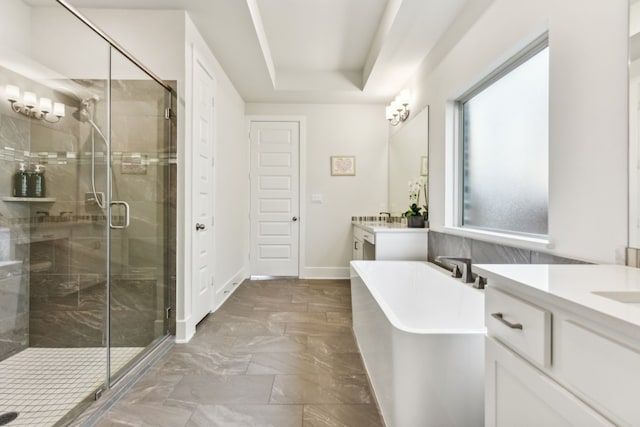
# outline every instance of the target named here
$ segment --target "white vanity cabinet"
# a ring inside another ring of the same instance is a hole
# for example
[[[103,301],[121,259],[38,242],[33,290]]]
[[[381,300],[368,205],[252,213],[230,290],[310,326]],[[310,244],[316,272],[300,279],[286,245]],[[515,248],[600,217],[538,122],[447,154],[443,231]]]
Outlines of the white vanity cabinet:
[[[353,240],[352,255],[352,260],[364,260],[363,251],[363,241],[354,236]]]
[[[376,223],[354,222],[352,226],[352,260],[398,260],[427,261],[428,229],[422,228],[408,228],[406,224],[392,223]]]
[[[640,273],[621,266],[606,266],[607,272],[599,274],[598,266],[506,266],[474,265],[474,271],[489,279],[485,292],[485,323],[487,330],[485,353],[485,427],[540,426],[640,426],[640,406],[637,402],[640,391],[640,304],[612,300],[598,295],[599,291],[636,295],[635,287],[640,287]]]
[[[588,426],[614,426],[570,392],[557,383],[552,376],[551,326],[552,312],[501,292],[492,287],[487,287],[485,292],[486,306],[485,312],[487,331],[485,346],[485,426],[529,426],[533,427]],[[502,313],[504,323],[492,316]]]
[[[364,249],[365,235],[369,236],[367,232],[359,227],[353,227],[352,257],[352,260],[364,260]]]

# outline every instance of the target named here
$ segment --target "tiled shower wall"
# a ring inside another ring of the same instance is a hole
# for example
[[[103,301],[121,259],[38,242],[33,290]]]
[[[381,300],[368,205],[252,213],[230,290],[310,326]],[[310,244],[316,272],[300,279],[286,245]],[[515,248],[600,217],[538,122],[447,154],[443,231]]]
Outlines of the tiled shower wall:
[[[428,261],[432,262],[439,256],[452,256],[470,258],[473,263],[496,264],[583,264],[584,262],[567,258],[559,257],[540,252],[491,243],[464,237],[432,231],[428,232]]]
[[[5,98],[0,98],[0,198],[12,196],[12,177],[21,162],[44,165],[48,196],[57,199],[51,203],[0,201],[0,345],[0,361],[28,346],[95,346],[104,344],[106,223],[103,211],[86,202],[85,194],[90,191],[90,126],[72,118],[79,101],[0,67],[0,88],[13,84],[66,104],[67,116],[55,124],[43,123],[13,112]],[[131,206],[131,226],[125,231],[112,234],[112,344],[119,346],[145,346],[151,341],[154,329],[161,328],[164,317],[164,284],[168,275],[175,295],[175,159],[175,122],[163,121],[164,103],[157,98],[158,88],[154,81],[115,81],[112,90],[112,118],[114,125],[112,145],[114,199],[128,201]],[[173,135],[173,146],[158,146],[157,136],[169,127]],[[98,156],[96,166],[98,176],[105,176],[105,158]],[[96,92],[103,90],[104,82],[83,80]],[[106,191],[106,183],[103,177],[96,182],[99,191]],[[96,151],[105,151],[103,142],[96,136]],[[169,263],[169,271],[159,271],[159,264]],[[105,114],[99,109],[98,120]]]
[[[29,345],[30,247],[29,243],[32,225],[31,220],[32,215],[51,204],[38,203],[36,208],[29,203],[4,201],[5,197],[12,196],[12,178],[20,163],[38,163],[31,158],[38,155],[32,151],[32,140],[40,139],[54,146],[73,146],[77,132],[77,124],[70,120],[55,125],[33,120],[12,111],[9,103],[4,95],[4,91],[0,91],[3,95],[0,99],[0,198],[0,248],[0,310],[0,360],[20,351]],[[71,100],[67,97],[56,93],[51,89],[4,68],[0,68],[0,88],[4,89],[8,83],[16,85],[23,89],[34,91],[40,96],[44,96],[66,104]]]

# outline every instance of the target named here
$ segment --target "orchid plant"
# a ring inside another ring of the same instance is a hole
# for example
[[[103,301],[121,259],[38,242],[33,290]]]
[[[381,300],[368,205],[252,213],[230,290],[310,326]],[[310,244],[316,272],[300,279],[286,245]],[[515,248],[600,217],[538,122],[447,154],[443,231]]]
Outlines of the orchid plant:
[[[427,176],[421,176],[415,180],[408,182],[410,209],[404,213],[405,217],[424,215],[422,216],[428,216],[428,204],[427,181]],[[420,197],[421,191],[424,193],[425,203],[424,205],[420,206]],[[423,208],[425,212],[422,212]]]

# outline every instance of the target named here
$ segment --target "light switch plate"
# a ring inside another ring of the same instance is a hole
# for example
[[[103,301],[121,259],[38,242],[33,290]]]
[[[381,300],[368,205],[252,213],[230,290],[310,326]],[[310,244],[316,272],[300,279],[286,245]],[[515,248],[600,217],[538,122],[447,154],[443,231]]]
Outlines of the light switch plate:
[[[311,199],[312,203],[315,203],[320,204],[323,202],[323,198],[321,194],[312,194]]]

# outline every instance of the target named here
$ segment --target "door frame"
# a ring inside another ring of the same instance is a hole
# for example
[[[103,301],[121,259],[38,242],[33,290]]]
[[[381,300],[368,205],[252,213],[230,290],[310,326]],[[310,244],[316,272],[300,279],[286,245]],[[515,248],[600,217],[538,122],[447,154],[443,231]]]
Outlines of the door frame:
[[[306,116],[298,115],[246,115],[247,142],[250,155],[248,159],[249,165],[249,173],[251,176],[251,148],[250,131],[252,122],[297,122],[299,126],[299,150],[298,152],[299,182],[298,206],[299,218],[298,273],[298,277],[305,277],[304,273],[306,264],[306,222],[307,218],[306,199],[306,181],[307,183],[306,169]],[[252,237],[251,221],[248,215],[247,220],[250,242]],[[249,186],[249,206],[251,206],[252,197],[250,183]],[[252,253],[252,245],[249,243],[249,256],[256,256]]]

